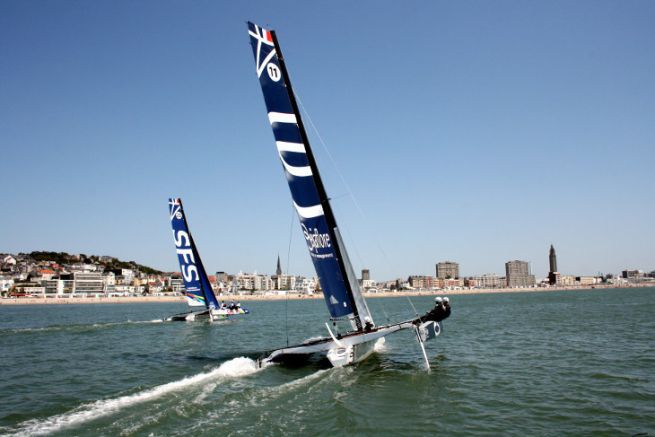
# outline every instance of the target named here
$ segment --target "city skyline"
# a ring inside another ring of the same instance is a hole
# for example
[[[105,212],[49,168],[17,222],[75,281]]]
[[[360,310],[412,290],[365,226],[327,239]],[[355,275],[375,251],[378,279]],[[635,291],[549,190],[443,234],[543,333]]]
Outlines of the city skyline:
[[[180,272],[157,272],[149,268],[107,256],[45,252],[35,252],[30,254],[0,254],[0,293],[4,296],[23,297],[27,296],[58,297],[72,296],[77,294],[114,297],[152,294],[183,292],[188,283],[184,281]],[[375,280],[370,278],[370,271],[364,268],[358,281],[362,290],[371,292],[409,290],[516,289],[557,286],[570,288],[602,286],[647,286],[655,283],[655,271],[647,272],[626,269],[616,276],[592,276],[556,275],[554,284],[550,277],[536,281],[525,261],[513,260],[506,263],[506,277],[500,277],[494,274],[486,274],[457,279],[458,264],[450,261],[437,264],[437,275],[411,275],[406,278],[399,278]],[[293,274],[281,274],[278,259],[276,275],[258,272],[241,272],[229,274],[221,271],[207,277],[207,282],[215,292],[233,293],[243,291],[258,294],[290,290],[302,294],[312,294],[320,289],[317,277],[305,277]]]
[[[655,270],[636,267],[632,266],[623,268],[617,271],[597,272],[593,274],[582,274],[578,272],[567,272],[562,275],[558,272],[553,272],[553,267],[557,265],[554,247],[551,244],[548,256],[548,261],[550,268],[548,275],[542,277],[532,274],[531,262],[522,260],[510,260],[505,263],[505,275],[489,272],[477,272],[466,275],[459,275],[459,263],[454,261],[443,261],[436,263],[436,270],[434,275],[417,272],[406,273],[396,277],[371,277],[371,269],[363,268],[359,277],[360,281],[371,283],[387,282],[399,280],[411,282],[411,277],[420,278],[445,279],[445,281],[471,279],[480,280],[507,279],[508,287],[511,283],[525,287],[546,283],[553,285],[576,285],[571,282],[578,278],[597,278],[638,276],[644,274],[651,277],[655,277]],[[264,270],[258,270],[250,271],[242,269],[231,271],[207,269],[216,273],[210,276],[218,278],[223,277],[244,275],[248,276],[289,277],[307,277],[316,279],[316,272],[312,271],[307,275],[282,269],[282,263],[278,254],[274,273]],[[152,266],[140,266],[132,261],[126,262],[109,255],[70,254],[54,252],[61,257],[76,258],[79,266],[85,266],[83,259],[96,260],[92,263],[99,265],[108,261],[126,264],[131,263],[135,271],[144,270],[152,270]],[[0,253],[0,266],[3,266],[3,257],[31,256],[31,253]],[[178,269],[169,271],[163,270],[159,273],[146,273],[155,276],[160,274],[176,276],[181,276],[178,264]],[[36,251],[40,258],[44,258],[48,252]],[[519,276],[518,280],[511,279],[510,271],[515,275]],[[560,277],[565,281],[560,283]],[[553,278],[552,273],[557,273]],[[439,271],[443,268],[444,272]]]
[[[356,272],[368,267],[376,278],[432,273],[438,260],[455,259],[461,266],[461,276],[503,272],[503,262],[526,259],[537,278],[549,274],[545,248],[554,243],[562,271],[577,274],[616,273],[627,268],[650,270],[655,266],[655,237],[650,224],[655,208],[647,199],[654,187],[655,129],[650,119],[655,110],[655,54],[651,51],[655,5],[648,2],[599,2],[423,4],[417,7],[391,3],[360,3],[326,10],[296,3],[231,5],[204,3],[185,5],[172,2],[31,4],[10,1],[0,4],[0,54],[8,67],[0,71],[0,140],[3,168],[0,175],[7,207],[0,217],[0,252],[61,251],[72,253],[103,253],[173,272],[178,267],[167,219],[166,198],[183,197],[197,246],[208,268],[229,271],[270,271],[270,254],[280,253],[283,268],[310,277],[313,269],[293,211],[265,115],[245,29],[246,18],[277,29],[297,94],[328,147],[310,129],[309,136]]]

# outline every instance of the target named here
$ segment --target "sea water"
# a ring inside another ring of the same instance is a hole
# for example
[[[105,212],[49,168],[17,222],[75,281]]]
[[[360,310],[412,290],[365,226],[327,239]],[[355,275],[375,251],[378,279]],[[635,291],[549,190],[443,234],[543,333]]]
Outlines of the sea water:
[[[166,316],[186,310],[181,303],[0,306],[0,435],[330,435],[341,434],[410,435],[447,434],[530,435],[591,434],[624,435],[655,434],[655,288],[451,296],[452,316],[444,322],[442,335],[426,345],[432,371],[427,373],[413,332],[392,334],[378,353],[356,366],[333,370],[320,361],[293,368],[274,365],[259,369],[254,360],[265,351],[325,334],[326,310],[323,300],[242,302],[252,314],[213,324],[202,322],[161,322]],[[369,298],[369,306],[378,324],[414,317],[408,298]],[[421,312],[432,307],[432,297],[411,297],[413,305]]]

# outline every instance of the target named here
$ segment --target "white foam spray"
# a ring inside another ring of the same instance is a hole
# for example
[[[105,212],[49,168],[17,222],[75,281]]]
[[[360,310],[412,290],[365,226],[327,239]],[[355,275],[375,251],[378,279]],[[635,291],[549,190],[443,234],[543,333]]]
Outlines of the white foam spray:
[[[23,436],[44,435],[113,414],[133,405],[153,400],[174,392],[181,391],[191,386],[205,383],[217,379],[224,379],[241,377],[252,374],[260,370],[256,362],[251,359],[243,357],[238,357],[223,363],[217,368],[207,372],[184,378],[180,380],[161,385],[141,392],[112,399],[101,400],[82,405],[72,411],[42,420],[28,420],[12,431],[13,435]]]
[[[387,351],[386,340],[383,336],[377,340],[377,341],[374,346],[374,350],[378,353],[382,353]]]

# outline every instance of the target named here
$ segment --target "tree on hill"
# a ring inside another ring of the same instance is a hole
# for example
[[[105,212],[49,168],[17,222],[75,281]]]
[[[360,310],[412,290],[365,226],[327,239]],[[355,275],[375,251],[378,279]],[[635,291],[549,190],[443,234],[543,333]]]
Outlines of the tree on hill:
[[[67,264],[73,264],[78,262],[103,266],[105,270],[120,269],[131,269],[140,271],[147,274],[161,274],[162,272],[147,266],[140,265],[134,261],[125,262],[112,257],[109,261],[102,261],[100,257],[96,255],[87,256],[87,254],[73,255],[63,252],[41,251],[34,251],[26,255],[36,261],[53,261],[60,265]]]

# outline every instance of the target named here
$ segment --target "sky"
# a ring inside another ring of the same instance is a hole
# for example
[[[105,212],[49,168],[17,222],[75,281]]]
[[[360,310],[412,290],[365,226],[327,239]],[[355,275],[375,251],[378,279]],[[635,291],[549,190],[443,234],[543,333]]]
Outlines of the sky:
[[[503,274],[506,260],[527,260],[538,278],[547,274],[549,244],[555,245],[561,274],[617,273],[626,268],[655,270],[655,176],[655,1],[357,1],[276,2],[156,1],[5,1],[0,2],[0,181],[5,208],[0,217],[0,252],[16,253],[43,250],[115,256],[168,271],[178,270],[168,215],[167,198],[182,197],[192,233],[208,271],[274,273],[278,253],[287,273],[314,275],[277,154],[257,77],[245,21],[249,20],[276,30],[297,96],[304,107],[311,143],[355,270],[370,268],[372,279],[383,280],[416,274],[433,275],[437,261],[459,261],[461,275]]]

